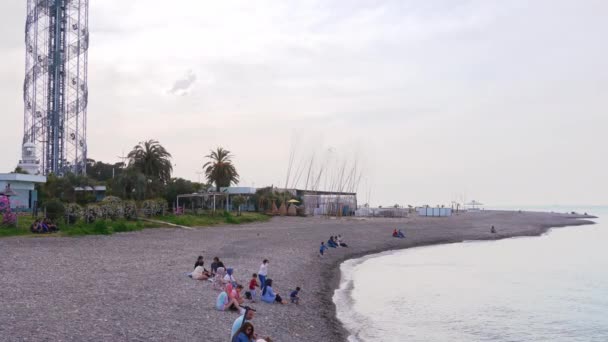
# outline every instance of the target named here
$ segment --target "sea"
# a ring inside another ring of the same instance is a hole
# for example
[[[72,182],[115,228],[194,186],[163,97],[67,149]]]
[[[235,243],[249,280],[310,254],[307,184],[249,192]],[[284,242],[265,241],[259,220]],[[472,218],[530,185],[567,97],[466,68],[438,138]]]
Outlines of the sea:
[[[382,253],[346,261],[341,266],[341,283],[333,298],[337,308],[337,316],[349,333],[348,340],[352,342],[391,341],[460,342],[483,341],[503,342],[528,341],[575,342],[608,342],[608,207],[554,207],[496,208],[556,212],[585,212],[600,217],[593,220],[598,224],[554,229],[539,237],[521,237],[495,241],[469,242],[423,247]]]

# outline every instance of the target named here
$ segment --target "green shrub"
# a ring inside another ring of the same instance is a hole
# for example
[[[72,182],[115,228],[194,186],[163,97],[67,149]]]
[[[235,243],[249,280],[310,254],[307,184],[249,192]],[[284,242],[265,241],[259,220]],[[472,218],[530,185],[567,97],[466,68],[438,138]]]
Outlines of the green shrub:
[[[45,206],[46,208],[46,217],[53,221],[57,222],[57,220],[64,217],[65,213],[65,208],[62,202],[56,199],[52,199],[48,201],[47,201]]]
[[[102,212],[100,206],[95,204],[91,204],[93,205],[88,205],[84,211],[83,217],[85,221],[85,223],[90,223],[95,222],[98,218],[102,218]]]
[[[137,218],[137,207],[135,201],[130,200],[128,201],[124,201],[123,204],[123,215],[125,219],[129,220],[133,220]]]
[[[78,204],[74,203],[69,203],[64,206],[65,207],[65,211],[66,223],[70,224],[74,224],[81,218],[82,218],[83,213],[83,209]]]
[[[132,230],[124,223],[126,222],[117,222],[112,227],[114,232],[127,232]]]
[[[142,203],[142,209],[144,213],[147,217],[157,216],[161,216],[165,214],[168,210],[168,202],[164,199],[154,199],[150,200],[147,200]]]
[[[225,211],[224,214],[224,216],[226,223],[233,224],[238,224],[239,222],[239,220],[232,215],[227,211]]]
[[[101,216],[105,219],[117,220],[118,219],[123,218],[124,214],[124,209],[122,201],[119,197],[109,196],[104,198],[100,204]]]
[[[95,222],[91,230],[92,234],[101,235],[107,235],[111,234],[111,232],[106,222],[101,220],[96,222]]]

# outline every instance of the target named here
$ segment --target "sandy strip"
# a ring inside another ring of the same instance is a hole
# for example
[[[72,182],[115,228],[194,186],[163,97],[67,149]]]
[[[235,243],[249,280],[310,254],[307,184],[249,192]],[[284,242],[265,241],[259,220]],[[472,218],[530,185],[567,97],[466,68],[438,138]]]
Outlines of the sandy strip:
[[[540,235],[551,227],[591,224],[582,216],[555,214],[482,211],[444,218],[372,219],[276,218],[268,222],[237,226],[220,226],[194,230],[172,229],[154,229],[108,236],[93,236],[74,238],[7,238],[0,241],[0,340],[63,341],[228,341],[230,328],[237,314],[213,310],[217,293],[209,283],[191,280],[182,274],[191,270],[197,255],[203,254],[209,266],[212,256],[220,256],[227,266],[234,267],[237,280],[246,282],[264,258],[270,259],[269,278],[273,278],[275,290],[284,295],[297,286],[302,287],[300,306],[257,303],[253,305],[258,311],[253,323],[260,334],[272,336],[275,341],[342,341],[347,335],[335,317],[335,307],[331,298],[339,283],[339,264],[344,260],[387,250],[442,243]],[[329,250],[324,258],[318,258],[318,245],[332,235],[341,234],[352,247]],[[405,228],[407,239],[394,239],[390,235],[394,227]],[[497,234],[490,234],[490,225],[496,226]]]

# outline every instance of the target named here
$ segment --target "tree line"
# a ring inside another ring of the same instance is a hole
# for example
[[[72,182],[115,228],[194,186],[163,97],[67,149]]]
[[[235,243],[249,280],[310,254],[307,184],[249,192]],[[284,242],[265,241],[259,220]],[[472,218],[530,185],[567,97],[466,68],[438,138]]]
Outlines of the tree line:
[[[157,140],[152,139],[138,143],[129,153],[124,162],[108,163],[91,159],[87,159],[87,175],[68,174],[60,177],[51,174],[47,178],[47,182],[38,187],[40,202],[50,199],[59,199],[65,202],[74,202],[82,204],[90,203],[95,201],[95,196],[92,192],[84,191],[76,191],[76,188],[92,187],[98,185],[106,185],[106,195],[118,197],[125,200],[133,200],[140,201],[156,198],[165,198],[168,203],[172,203],[177,195],[198,192],[215,186],[218,191],[220,187],[227,187],[238,183],[239,175],[232,159],[233,155],[230,151],[221,147],[211,150],[209,154],[204,156],[206,161],[203,165],[206,183],[200,183],[181,178],[172,177],[173,169],[172,156]]]

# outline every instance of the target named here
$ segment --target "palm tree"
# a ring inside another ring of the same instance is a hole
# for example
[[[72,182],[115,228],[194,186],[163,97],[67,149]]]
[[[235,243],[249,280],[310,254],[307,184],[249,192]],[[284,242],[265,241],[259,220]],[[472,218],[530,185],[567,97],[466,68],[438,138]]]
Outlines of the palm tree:
[[[231,152],[220,147],[215,150],[211,150],[209,155],[205,156],[209,161],[203,165],[205,175],[208,181],[216,184],[216,191],[219,192],[221,187],[227,187],[234,183],[238,183],[239,179],[239,175],[235,167],[232,163],[231,156],[232,158]]]
[[[164,184],[165,184],[171,179],[172,165],[170,160],[171,156],[159,142],[153,139],[143,142],[141,142],[133,148],[133,150],[128,154],[129,162],[129,166],[137,170],[153,181],[157,180]]]

